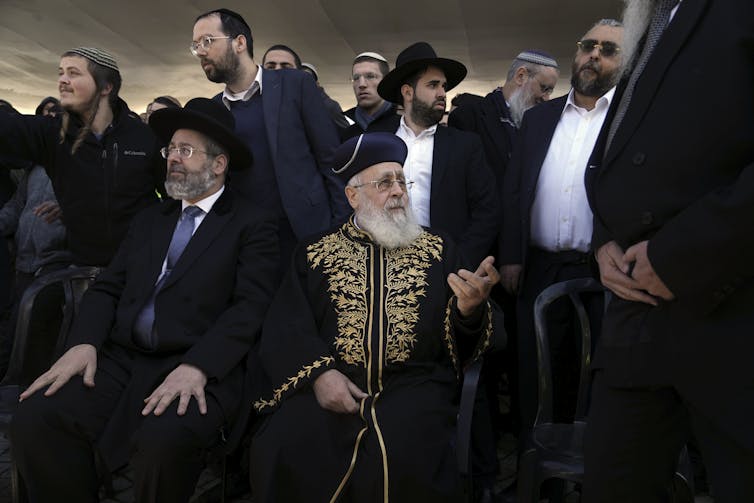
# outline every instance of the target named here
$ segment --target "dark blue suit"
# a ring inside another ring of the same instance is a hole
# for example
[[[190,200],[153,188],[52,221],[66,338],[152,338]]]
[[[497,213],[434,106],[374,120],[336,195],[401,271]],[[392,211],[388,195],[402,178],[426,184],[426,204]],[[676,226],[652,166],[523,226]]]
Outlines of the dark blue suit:
[[[296,238],[300,239],[310,234],[321,232],[347,219],[351,210],[345,198],[343,185],[331,172],[332,153],[340,143],[338,134],[323,103],[319,92],[311,76],[298,70],[284,70],[272,71],[260,69],[262,73],[262,103],[263,117],[269,152],[268,162],[261,162],[256,149],[252,148],[256,160],[251,169],[231,174],[231,188],[253,201],[268,197],[263,192],[268,187],[260,187],[258,181],[273,172],[283,211]],[[281,225],[281,234],[286,231]]]

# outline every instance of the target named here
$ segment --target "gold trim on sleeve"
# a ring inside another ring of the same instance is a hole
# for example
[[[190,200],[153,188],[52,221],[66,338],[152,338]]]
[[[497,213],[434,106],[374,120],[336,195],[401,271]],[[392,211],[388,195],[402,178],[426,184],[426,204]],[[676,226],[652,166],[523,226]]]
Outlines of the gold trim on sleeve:
[[[331,356],[326,356],[315,361],[310,365],[305,366],[294,376],[287,379],[285,383],[274,391],[271,400],[260,399],[253,404],[254,409],[259,412],[268,407],[274,407],[278,405],[282,399],[284,394],[297,388],[301,380],[308,379],[311,375],[312,371],[324,366],[326,367],[334,363],[334,358]]]

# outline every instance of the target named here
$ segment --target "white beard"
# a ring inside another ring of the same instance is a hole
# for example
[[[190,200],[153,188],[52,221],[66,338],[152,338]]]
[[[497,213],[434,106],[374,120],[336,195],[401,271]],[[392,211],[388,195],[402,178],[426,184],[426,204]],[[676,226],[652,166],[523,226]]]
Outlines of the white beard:
[[[657,0],[624,0],[625,6],[622,22],[624,26],[623,41],[621,49],[622,59],[622,74],[626,75],[630,73],[634,66],[634,59],[638,57],[639,45],[648,28],[655,9],[657,4]]]
[[[403,200],[390,198],[386,203],[384,208],[380,208],[373,204],[371,200],[364,198],[363,204],[356,212],[355,216],[359,227],[368,232],[376,243],[386,248],[391,249],[405,247],[412,245],[422,232],[421,226],[417,223],[411,207],[407,204],[403,206]],[[391,208],[402,207],[404,211],[391,210]]]
[[[201,171],[197,172],[189,172],[182,168],[185,174],[185,178],[174,180],[170,178],[170,173],[168,173],[165,183],[165,188],[169,197],[178,200],[195,200],[208,191],[214,183],[217,176],[211,169],[211,163],[206,163]]]
[[[517,88],[513,91],[509,100],[509,109],[513,123],[520,128],[524,113],[529,109],[532,108],[534,104],[531,99],[531,94],[528,90],[528,84]]]

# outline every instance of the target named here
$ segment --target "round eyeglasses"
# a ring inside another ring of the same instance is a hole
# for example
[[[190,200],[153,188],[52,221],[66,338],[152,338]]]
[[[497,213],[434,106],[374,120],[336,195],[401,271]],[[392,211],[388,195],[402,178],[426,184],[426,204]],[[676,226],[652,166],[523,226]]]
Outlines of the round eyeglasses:
[[[207,156],[211,156],[216,155],[206,151],[198,149],[191,146],[185,145],[183,146],[167,147],[163,147],[159,150],[161,154],[164,159],[168,159],[171,153],[176,152],[181,159],[187,159],[191,157],[195,151],[197,151],[206,154]]]
[[[411,187],[414,183],[413,181],[407,181],[403,179],[387,178],[382,178],[384,179],[370,181],[360,184],[351,186],[357,189],[366,185],[373,185],[379,193],[385,192],[391,189],[394,183],[397,183],[404,192]]]
[[[195,56],[198,56],[199,49],[205,52],[207,52],[212,44],[213,41],[219,39],[229,39],[234,38],[229,36],[213,36],[205,35],[200,38],[199,41],[192,41],[190,48],[191,53]]]

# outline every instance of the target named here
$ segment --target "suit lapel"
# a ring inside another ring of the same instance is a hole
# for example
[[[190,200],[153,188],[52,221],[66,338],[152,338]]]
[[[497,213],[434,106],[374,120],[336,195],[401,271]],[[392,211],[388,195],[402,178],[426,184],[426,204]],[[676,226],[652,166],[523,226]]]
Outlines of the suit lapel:
[[[434,136],[432,169],[431,178],[430,199],[430,222],[434,219],[433,213],[435,208],[431,201],[442,201],[441,191],[443,183],[442,180],[447,170],[448,160],[450,153],[450,145],[453,141],[449,138],[450,134],[446,127],[438,126]]]
[[[484,132],[492,141],[500,158],[503,162],[507,162],[510,154],[511,148],[510,140],[506,124],[502,123],[502,118],[493,100],[492,96],[486,96],[480,107],[483,121],[485,125]],[[494,160],[488,160],[491,165]]]
[[[635,87],[628,110],[614,137],[606,156],[606,166],[620,152],[636,129],[652,102],[664,74],[674,58],[692,32],[704,12],[709,0],[683,0],[674,17],[659,41]]]
[[[161,290],[162,292],[182,277],[183,274],[190,270],[193,263],[202,255],[221,232],[224,227],[231,219],[234,213],[232,206],[232,196],[227,187],[224,192],[204,219],[188,243],[165,282]]]
[[[277,166],[277,154],[279,122],[279,114],[282,96],[282,88],[280,78],[280,72],[276,71],[267,71],[260,68],[262,75],[262,100],[264,117],[268,141],[273,162],[273,166]]]
[[[540,130],[530,137],[534,138],[535,142],[531,150],[532,154],[528,165],[525,169],[522,187],[535,189],[541,168],[546,156],[556,128],[562,115],[567,99],[567,95],[545,103],[539,106],[548,107],[542,111],[546,112],[542,117],[542,124],[529,124],[528,128],[536,127]],[[533,189],[531,193],[533,198],[534,193]]]

